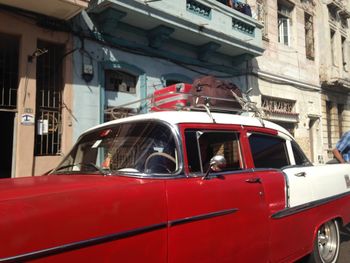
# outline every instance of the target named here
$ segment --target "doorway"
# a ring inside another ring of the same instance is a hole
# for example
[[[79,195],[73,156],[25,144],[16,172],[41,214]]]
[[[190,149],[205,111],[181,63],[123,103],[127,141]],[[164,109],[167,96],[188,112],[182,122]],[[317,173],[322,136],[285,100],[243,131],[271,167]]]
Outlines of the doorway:
[[[15,113],[11,112],[6,112],[0,111],[0,122],[3,128],[1,133],[0,142],[0,146],[2,151],[2,155],[0,159],[0,178],[9,178],[11,177],[12,167],[13,145],[14,122]]]

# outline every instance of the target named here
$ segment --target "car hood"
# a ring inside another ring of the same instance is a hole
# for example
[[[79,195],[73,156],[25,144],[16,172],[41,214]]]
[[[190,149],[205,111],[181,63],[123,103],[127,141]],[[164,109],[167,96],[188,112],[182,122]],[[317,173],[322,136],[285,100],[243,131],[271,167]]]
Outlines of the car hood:
[[[49,195],[61,194],[76,191],[76,192],[96,188],[105,187],[113,183],[115,190],[125,187],[130,187],[151,182],[149,180],[119,176],[84,175],[47,175],[49,176],[27,177],[12,179],[0,179],[0,202],[6,200],[26,198],[31,198]]]
[[[50,250],[77,242],[93,239],[100,239],[106,236],[114,235],[159,224],[166,221],[166,209],[165,184],[164,180],[142,179],[119,176],[83,175],[51,175],[47,176],[0,180],[0,242],[2,246],[0,253],[0,259],[36,252],[40,255],[37,251]]]

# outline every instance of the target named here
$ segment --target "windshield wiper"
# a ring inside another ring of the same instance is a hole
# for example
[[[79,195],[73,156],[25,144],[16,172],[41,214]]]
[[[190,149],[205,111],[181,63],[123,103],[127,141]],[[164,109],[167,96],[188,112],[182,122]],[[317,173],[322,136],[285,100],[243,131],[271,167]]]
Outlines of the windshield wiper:
[[[92,167],[94,168],[102,174],[104,175],[108,175],[110,174],[110,170],[105,170],[95,164],[91,162],[92,163],[75,163],[62,166],[59,167],[55,169],[52,173],[54,173],[58,171],[63,170],[63,169],[72,167],[77,166],[83,167],[84,166]],[[79,172],[81,171],[76,171]]]

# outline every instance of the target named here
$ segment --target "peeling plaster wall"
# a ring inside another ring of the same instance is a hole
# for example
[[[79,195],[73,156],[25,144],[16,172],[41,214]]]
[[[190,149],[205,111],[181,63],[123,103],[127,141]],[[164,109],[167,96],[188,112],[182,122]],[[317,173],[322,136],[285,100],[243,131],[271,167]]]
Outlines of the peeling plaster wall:
[[[277,0],[265,0],[265,9],[268,13],[267,20],[267,37],[264,42],[265,51],[263,55],[253,60],[251,65],[254,76],[251,77],[251,86],[255,89],[251,94],[253,99],[260,107],[262,96],[272,97],[277,100],[281,100],[286,99],[291,101],[295,101],[294,111],[299,114],[299,120],[295,125],[294,135],[296,140],[300,145],[310,159],[317,163],[323,150],[322,133],[322,126],[320,117],[322,113],[321,108],[321,99],[319,77],[319,60],[320,54],[318,36],[319,32],[318,19],[316,5],[315,1],[304,1],[302,2],[294,0],[289,1],[295,5],[291,17],[292,21],[290,35],[290,45],[288,46],[278,42],[278,33]],[[314,61],[306,58],[305,42],[304,11],[313,15],[315,55]],[[251,5],[254,11],[252,16],[256,16],[256,1],[247,1]],[[264,77],[258,74],[261,72],[264,73]],[[311,131],[309,125],[312,125]]]

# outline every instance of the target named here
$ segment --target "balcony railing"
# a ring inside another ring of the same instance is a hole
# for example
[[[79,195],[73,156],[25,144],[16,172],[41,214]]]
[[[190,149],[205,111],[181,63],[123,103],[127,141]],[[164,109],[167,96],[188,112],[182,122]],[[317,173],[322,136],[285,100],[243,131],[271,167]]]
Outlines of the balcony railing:
[[[159,0],[155,1],[135,0],[96,0],[89,8],[90,12],[97,14],[100,21],[103,20],[103,15],[109,16],[105,20],[110,22],[112,17],[116,20],[113,24],[121,23],[128,24],[151,33],[153,37],[159,34],[168,34],[163,38],[170,38],[184,42],[199,47],[209,47],[223,54],[235,56],[245,54],[253,56],[261,55],[263,51],[262,38],[262,24],[250,16],[232,8],[216,0]],[[113,10],[117,14],[113,16],[106,10]]]

